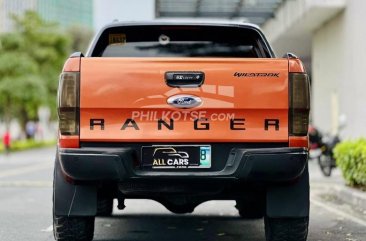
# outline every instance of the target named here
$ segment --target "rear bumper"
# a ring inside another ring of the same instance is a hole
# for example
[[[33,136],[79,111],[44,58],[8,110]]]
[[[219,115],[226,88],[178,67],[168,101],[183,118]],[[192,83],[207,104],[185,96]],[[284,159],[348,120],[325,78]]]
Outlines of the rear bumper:
[[[222,180],[226,179],[233,180],[261,181],[266,182],[287,182],[298,178],[304,172],[308,158],[308,152],[306,148],[291,148],[287,147],[275,148],[246,149],[242,148],[233,148],[230,152],[226,159],[226,163],[222,169],[213,171],[207,170],[182,171],[170,170],[166,171],[141,169],[138,165],[139,161],[136,152],[133,148],[94,148],[87,147],[78,149],[59,149],[58,154],[62,172],[68,177],[76,181],[112,181],[121,182],[134,179],[144,180],[177,179],[189,179]]]

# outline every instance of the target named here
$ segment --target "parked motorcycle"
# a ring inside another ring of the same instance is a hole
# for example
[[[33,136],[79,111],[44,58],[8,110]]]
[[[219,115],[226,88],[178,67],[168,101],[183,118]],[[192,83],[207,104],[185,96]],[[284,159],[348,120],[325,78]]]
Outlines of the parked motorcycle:
[[[318,149],[318,155],[314,157],[312,157],[318,159],[318,163],[322,173],[327,177],[331,176],[332,170],[332,169],[336,167],[336,163],[333,152],[334,148],[340,141],[339,135],[337,134],[333,136],[328,134],[329,135],[322,136],[319,130],[318,131],[315,127],[309,126],[309,130],[310,150],[314,150]]]
[[[323,144],[321,147],[321,154],[318,158],[318,162],[320,167],[323,174],[328,177],[331,176],[332,169],[336,167],[336,162],[334,156],[333,151],[335,147],[340,141],[340,139],[338,135],[334,135],[336,136],[325,136],[323,139]]]

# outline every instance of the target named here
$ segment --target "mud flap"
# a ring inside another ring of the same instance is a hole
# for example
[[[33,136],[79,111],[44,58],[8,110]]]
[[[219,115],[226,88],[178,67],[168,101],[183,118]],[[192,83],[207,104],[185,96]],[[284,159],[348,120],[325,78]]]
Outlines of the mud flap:
[[[55,215],[62,216],[95,216],[97,212],[97,188],[92,185],[74,185],[66,181],[62,173],[60,164],[58,158],[56,157],[55,165],[53,193],[53,206]]]
[[[272,186],[268,187],[267,191],[266,204],[266,213],[268,217],[274,218],[297,217],[309,217],[309,208],[310,204],[309,197],[309,175],[308,168],[307,165],[302,174],[296,182],[289,185],[284,185]]]

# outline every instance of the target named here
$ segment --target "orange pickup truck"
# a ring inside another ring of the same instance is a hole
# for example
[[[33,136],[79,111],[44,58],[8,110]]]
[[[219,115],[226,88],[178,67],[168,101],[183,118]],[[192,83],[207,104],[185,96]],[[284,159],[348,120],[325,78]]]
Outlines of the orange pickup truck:
[[[301,62],[294,54],[288,54],[282,58],[276,58],[266,39],[258,27],[249,24],[197,23],[150,23],[114,23],[103,28],[94,39],[86,55],[75,53],[66,61],[59,80],[58,97],[59,135],[54,174],[54,197],[53,204],[54,232],[56,240],[93,240],[95,216],[108,216],[112,214],[113,200],[118,200],[118,209],[124,209],[124,199],[134,198],[151,199],[159,202],[173,213],[192,213],[197,205],[209,200],[235,200],[239,215],[247,219],[264,218],[267,241],[305,241],[307,237],[309,214],[308,143],[308,129],[310,102],[309,79]]]

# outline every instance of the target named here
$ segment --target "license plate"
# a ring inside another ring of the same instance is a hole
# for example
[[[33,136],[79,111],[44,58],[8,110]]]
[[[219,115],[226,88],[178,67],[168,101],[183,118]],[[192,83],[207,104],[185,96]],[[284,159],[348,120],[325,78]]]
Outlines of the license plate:
[[[198,145],[191,145],[187,146],[183,145],[170,146],[160,145],[158,146],[143,146],[141,150],[141,159],[143,167],[150,167],[154,169],[162,169],[191,168],[211,168],[211,145],[205,145],[202,146]]]

